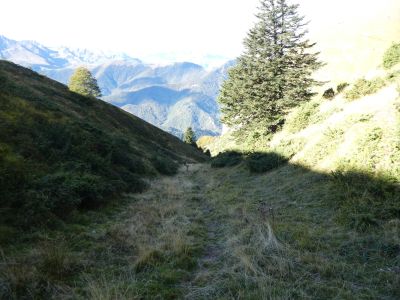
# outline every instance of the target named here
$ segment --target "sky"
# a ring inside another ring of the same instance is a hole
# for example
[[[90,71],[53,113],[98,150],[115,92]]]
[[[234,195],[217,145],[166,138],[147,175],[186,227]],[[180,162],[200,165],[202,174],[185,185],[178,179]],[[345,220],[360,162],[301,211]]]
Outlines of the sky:
[[[0,34],[16,40],[35,40],[45,45],[54,46],[64,45],[66,46],[120,52],[124,52],[135,57],[152,59],[174,57],[184,60],[194,60],[203,56],[233,58],[241,52],[243,39],[247,31],[254,22],[254,15],[259,0],[114,0],[110,1],[94,0],[0,0],[0,6],[2,13],[0,19]]]
[[[64,46],[125,53],[146,61],[191,61],[201,63],[202,60],[215,61],[231,59],[236,57],[243,51],[242,40],[254,23],[259,0],[34,0],[0,0],[0,34],[12,39],[21,40],[35,40],[47,46]],[[377,11],[399,0],[298,0],[302,14],[312,21],[309,26],[312,34],[316,36],[328,28],[332,30],[350,22],[355,23],[359,20],[367,20],[375,15]]]

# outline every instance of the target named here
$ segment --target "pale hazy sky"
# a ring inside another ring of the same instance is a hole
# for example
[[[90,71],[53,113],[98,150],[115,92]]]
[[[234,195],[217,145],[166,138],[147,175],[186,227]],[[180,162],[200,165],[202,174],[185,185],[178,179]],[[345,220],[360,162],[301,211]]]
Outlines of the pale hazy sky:
[[[255,20],[254,15],[260,0],[0,0],[0,34],[16,40],[35,40],[45,45],[54,46],[65,46],[109,51],[124,52],[139,58],[156,59],[163,55],[172,59],[197,61],[201,56],[212,55],[233,58],[239,55],[242,50],[242,41]],[[301,6],[302,12],[307,18],[312,20],[310,26],[312,30],[317,31],[327,25],[332,27],[341,22],[340,18],[350,17],[354,20],[372,17],[382,4],[400,0],[298,0]]]

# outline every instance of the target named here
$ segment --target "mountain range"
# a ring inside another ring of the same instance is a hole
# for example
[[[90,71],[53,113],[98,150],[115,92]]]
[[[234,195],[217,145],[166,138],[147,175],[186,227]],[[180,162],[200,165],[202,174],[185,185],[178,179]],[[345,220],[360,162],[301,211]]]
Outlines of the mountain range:
[[[123,53],[111,54],[103,52],[95,52],[85,49],[74,49],[66,47],[47,47],[34,41],[16,41],[0,35],[0,59],[8,60],[29,68],[62,83],[67,84],[71,75],[78,66],[86,66],[96,78],[103,95],[102,99],[123,109],[179,137],[191,125],[197,136],[206,135],[217,135],[221,133],[222,126],[219,120],[219,109],[216,99],[220,85],[227,75],[228,68],[233,65],[235,61],[230,61],[218,68],[211,70],[207,70],[202,66],[188,62],[182,62],[165,65],[156,65],[147,63]]]

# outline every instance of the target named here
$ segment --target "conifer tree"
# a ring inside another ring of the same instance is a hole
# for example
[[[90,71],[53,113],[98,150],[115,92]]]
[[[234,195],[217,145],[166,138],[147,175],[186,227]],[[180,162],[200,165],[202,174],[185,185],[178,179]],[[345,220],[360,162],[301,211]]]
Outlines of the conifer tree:
[[[101,93],[100,89],[97,84],[97,80],[93,77],[89,70],[83,67],[78,67],[74,73],[71,77],[68,85],[70,90],[85,96],[96,97],[101,97]]]
[[[194,132],[191,127],[188,127],[184,134],[183,140],[184,142],[194,146],[196,146],[196,137]]]
[[[242,133],[250,129],[260,133],[265,133],[273,131],[284,122],[284,117],[288,110],[301,102],[309,100],[312,96],[312,87],[318,83],[312,77],[312,73],[323,65],[317,58],[318,53],[312,53],[310,48],[315,45],[305,38],[307,31],[304,27],[307,25],[297,11],[299,5],[289,5],[286,0],[262,0],[256,17],[258,21],[250,31],[244,41],[245,50],[237,60],[237,64],[230,70],[228,79],[223,83],[218,100],[221,106],[222,116],[222,122]]]

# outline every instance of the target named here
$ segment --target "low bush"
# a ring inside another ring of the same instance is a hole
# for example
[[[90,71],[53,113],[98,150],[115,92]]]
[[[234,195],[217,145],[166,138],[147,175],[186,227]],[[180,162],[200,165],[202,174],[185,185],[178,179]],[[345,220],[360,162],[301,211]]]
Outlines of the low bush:
[[[322,96],[325,99],[333,99],[335,95],[335,91],[331,88],[328,88],[330,89],[325,90]]]
[[[396,43],[398,44],[393,44],[390,48],[385,51],[383,58],[383,66],[385,69],[389,69],[399,63],[400,63],[400,43]]]
[[[337,85],[337,93],[340,93],[346,89],[349,85],[347,82],[343,82]]]
[[[211,157],[211,153],[209,149],[206,149],[204,152],[204,153],[207,157]]]
[[[257,173],[261,173],[269,171],[279,167],[286,163],[288,160],[284,157],[276,153],[272,152],[268,153],[253,153],[249,154],[246,158],[246,165],[248,169],[252,172]]]
[[[345,93],[345,98],[349,100],[355,100],[364,96],[376,93],[376,92],[386,85],[384,80],[380,78],[376,78],[371,80],[367,80],[363,78],[358,80],[354,83],[354,84],[352,88]]]
[[[174,175],[178,172],[179,166],[179,164],[172,160],[164,156],[158,155],[157,156],[153,156],[152,161],[152,163],[155,169],[160,173],[164,175]]]
[[[228,151],[219,154],[213,158],[211,160],[211,166],[215,168],[229,167],[237,165],[241,162],[242,162],[242,154],[238,152],[232,151]]]
[[[400,86],[400,70],[394,70],[396,71],[389,72],[385,78],[385,80],[389,83],[396,83],[399,88]]]

